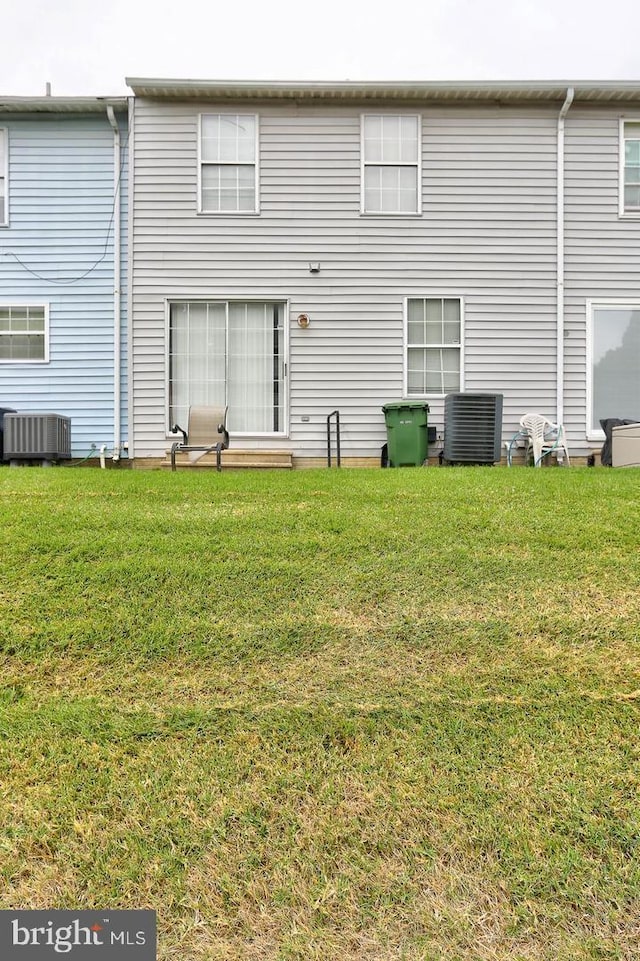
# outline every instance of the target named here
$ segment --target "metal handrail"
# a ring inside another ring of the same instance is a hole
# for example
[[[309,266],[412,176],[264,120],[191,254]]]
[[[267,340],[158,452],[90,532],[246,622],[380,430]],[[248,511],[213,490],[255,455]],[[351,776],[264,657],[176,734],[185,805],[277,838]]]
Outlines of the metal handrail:
[[[332,464],[331,451],[331,419],[335,417],[336,439],[336,466],[340,468],[341,464],[340,427],[340,414],[339,410],[333,410],[327,417],[327,467],[331,468]]]

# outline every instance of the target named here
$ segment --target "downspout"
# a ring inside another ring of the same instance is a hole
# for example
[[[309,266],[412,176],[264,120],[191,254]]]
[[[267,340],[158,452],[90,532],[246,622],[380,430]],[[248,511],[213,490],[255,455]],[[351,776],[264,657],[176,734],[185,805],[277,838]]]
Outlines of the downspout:
[[[120,131],[112,105],[106,104],[108,119],[114,134],[114,192],[113,215],[114,241],[113,247],[114,307],[113,333],[114,343],[113,359],[114,369],[114,419],[113,460],[116,464],[120,460],[121,438],[120,395],[121,389],[121,310],[120,301],[121,293],[120,289],[121,267],[121,230],[120,157]]]
[[[557,376],[556,423],[563,424],[564,412],[564,277],[565,251],[564,224],[564,206],[565,130],[565,118],[574,99],[574,90],[571,86],[567,91],[566,97],[557,119],[557,247],[556,255],[557,261],[556,299],[557,309],[556,332]]]

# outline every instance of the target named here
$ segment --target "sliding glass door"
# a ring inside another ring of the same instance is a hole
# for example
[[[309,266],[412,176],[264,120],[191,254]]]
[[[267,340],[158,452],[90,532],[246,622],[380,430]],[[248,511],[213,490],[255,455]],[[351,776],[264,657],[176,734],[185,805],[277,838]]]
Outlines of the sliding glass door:
[[[192,302],[171,303],[169,318],[169,409],[170,427],[177,423],[186,428],[189,405],[229,405],[228,423],[230,432],[256,434],[285,433],[285,368],[284,303],[278,302],[228,301],[224,302]]]

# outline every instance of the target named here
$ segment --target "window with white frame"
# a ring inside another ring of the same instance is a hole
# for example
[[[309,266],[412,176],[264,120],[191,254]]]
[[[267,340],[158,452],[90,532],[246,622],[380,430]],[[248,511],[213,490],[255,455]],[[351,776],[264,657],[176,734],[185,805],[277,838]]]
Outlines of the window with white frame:
[[[228,423],[231,433],[286,433],[285,414],[285,304],[281,302],[195,302],[172,302],[169,309],[169,418],[171,427],[176,424],[186,427],[189,405],[229,406]]]
[[[443,395],[461,390],[462,303],[460,298],[431,297],[422,298],[407,298],[406,311],[405,363],[407,396]]]
[[[48,361],[48,309],[43,305],[29,306],[0,304],[0,362],[24,362],[28,363]]]
[[[7,184],[8,180],[8,134],[6,128],[0,128],[0,226],[7,224],[8,220]]]
[[[640,121],[625,122],[622,125],[622,175],[621,198],[621,213],[640,213]]]
[[[200,118],[200,213],[255,213],[258,209],[257,182],[258,175],[257,154],[258,120],[256,115],[233,114],[202,114]]]
[[[637,303],[623,302],[593,302],[589,304],[588,316],[589,332],[589,385],[588,434],[598,434],[601,429],[600,421],[607,418],[640,419],[640,299]]]
[[[420,118],[416,115],[363,115],[362,121],[362,213],[389,214],[415,214],[420,212]]]

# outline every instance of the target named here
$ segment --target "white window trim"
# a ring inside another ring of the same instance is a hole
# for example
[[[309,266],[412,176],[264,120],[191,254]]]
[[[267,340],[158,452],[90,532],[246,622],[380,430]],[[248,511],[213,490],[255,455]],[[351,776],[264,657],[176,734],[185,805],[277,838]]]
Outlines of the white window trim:
[[[232,437],[262,439],[288,439],[290,432],[289,409],[289,350],[290,328],[290,307],[289,300],[268,294],[261,296],[236,296],[228,297],[196,295],[192,296],[180,294],[168,297],[165,301],[165,430],[167,439],[175,440],[176,435],[172,433],[169,413],[170,407],[170,309],[173,304],[188,303],[211,303],[227,305],[231,303],[273,303],[282,304],[283,309],[284,371],[283,379],[284,399],[283,411],[284,429],[278,432],[246,432],[234,431]]]
[[[593,315],[594,309],[609,309],[613,310],[626,307],[640,310],[640,299],[633,299],[623,298],[621,299],[587,299],[586,304],[586,394],[585,429],[587,440],[592,441],[604,441],[605,435],[601,428],[595,426],[591,423],[593,394]]]
[[[625,139],[624,132],[625,124],[629,124],[633,123],[640,124],[640,117],[621,117],[619,120],[619,211],[618,209],[619,218],[633,220],[640,219],[640,209],[632,210],[626,210],[624,204],[624,182],[625,160]],[[604,433],[600,432],[603,438]]]
[[[422,114],[405,111],[397,112],[388,111],[383,113],[372,113],[368,112],[360,114],[360,216],[387,218],[391,217],[414,218],[422,216]],[[364,121],[365,117],[384,117],[386,116],[409,116],[417,119],[417,160],[409,162],[396,162],[387,164],[379,162],[365,163],[365,148]],[[367,166],[401,166],[416,167],[417,187],[417,211],[399,212],[384,212],[368,211],[365,206],[365,170]]]
[[[410,300],[417,299],[423,300],[434,299],[458,300],[460,304],[460,345],[444,344],[434,344],[428,346],[434,348],[445,347],[449,348],[458,347],[460,354],[460,379],[459,392],[463,392],[465,388],[465,301],[463,296],[455,294],[436,292],[428,293],[419,292],[406,295],[403,304],[403,399],[419,399],[423,398],[440,399],[447,395],[443,393],[408,394],[408,351],[409,347],[408,338],[408,304]]]
[[[260,183],[260,155],[259,151],[260,137],[260,114],[241,113],[236,110],[218,110],[213,113],[208,111],[200,113],[198,117],[197,146],[197,215],[209,217],[248,217],[260,215],[260,193],[259,189]],[[233,211],[212,211],[203,209],[202,200],[202,169],[203,165],[202,154],[202,117],[207,116],[252,116],[255,121],[254,175],[254,189],[255,205],[253,210]]]
[[[49,303],[45,302],[24,302],[16,299],[0,301],[0,307],[4,307],[35,308],[44,309],[44,359],[6,359],[0,358],[0,365],[19,365],[26,366],[48,364],[50,361],[50,333],[49,310]],[[4,333],[0,333],[0,337],[7,335]]]
[[[0,136],[4,141],[4,161],[0,169],[0,177],[4,177],[4,219],[0,220],[0,227],[9,227],[9,129],[6,127],[0,127]]]

